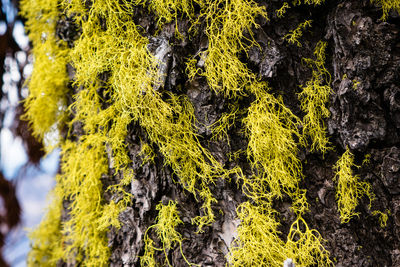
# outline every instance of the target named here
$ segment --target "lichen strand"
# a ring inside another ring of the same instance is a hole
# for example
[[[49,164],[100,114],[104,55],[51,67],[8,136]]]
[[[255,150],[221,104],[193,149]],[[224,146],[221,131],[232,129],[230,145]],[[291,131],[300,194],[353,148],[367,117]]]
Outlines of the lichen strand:
[[[164,265],[172,266],[168,259],[168,252],[172,249],[178,244],[183,258],[188,265],[188,266],[192,266],[194,264],[189,263],[184,255],[182,251],[182,245],[183,239],[181,234],[176,231],[176,227],[180,224],[184,224],[183,223],[179,216],[179,213],[176,206],[177,203],[173,201],[169,201],[168,205],[164,205],[161,203],[156,206],[156,208],[159,212],[155,223],[147,229],[144,236],[145,244],[145,252],[141,259],[141,266],[156,266],[156,263],[154,259],[154,254],[156,250],[164,252],[165,257],[165,261]],[[153,228],[156,233],[156,235],[162,244],[162,248],[157,248],[152,244],[156,243],[149,237],[150,232]]]
[[[107,157],[104,149],[103,140],[105,139],[98,135],[89,135],[81,138],[78,143],[66,141],[62,148],[63,152],[61,166],[62,174],[57,181],[61,188],[60,192],[62,198],[71,202],[69,209],[70,219],[64,222],[62,231],[66,239],[66,243],[63,250],[64,254],[62,259],[67,262],[81,262],[86,265],[91,266],[103,266],[107,264],[109,255],[109,249],[107,248],[106,231],[99,228],[98,220],[102,216],[104,201],[102,197],[102,184],[100,180],[101,175],[108,172]]]
[[[333,266],[332,262],[329,258],[329,252],[323,248],[324,241],[317,231],[309,229],[304,219],[299,216],[291,226],[286,243],[278,237],[281,233],[277,230],[281,224],[277,220],[278,213],[268,204],[254,206],[248,202],[244,202],[238,208],[237,214],[242,224],[237,228],[238,236],[228,255],[228,260],[232,266],[281,266],[285,259],[289,258],[293,259],[297,266]]]
[[[250,178],[244,178],[244,186],[247,190],[249,196],[255,200],[259,198],[266,199],[270,199],[273,197],[281,197],[285,193],[291,194],[298,188],[298,184],[302,176],[301,163],[297,156],[298,149],[295,137],[299,137],[298,128],[300,122],[298,118],[285,106],[280,98],[276,99],[270,94],[265,92],[264,94],[258,96],[257,100],[252,103],[248,110],[248,115],[243,121],[246,127],[246,131],[249,141],[247,152],[248,157],[253,167],[257,169],[257,174]]]
[[[382,20],[386,20],[391,10],[396,10],[400,15],[400,0],[371,0],[371,2],[378,4],[382,9],[383,13],[382,18]]]
[[[374,194],[372,193],[370,184],[366,182],[358,180],[360,179],[358,175],[354,175],[352,168],[357,167],[354,163],[354,156],[348,148],[337,162],[334,167],[335,173],[335,179],[337,182],[336,198],[338,202],[338,209],[340,214],[340,218],[342,223],[346,223],[350,221],[354,216],[358,216],[359,213],[355,212],[355,208],[356,208],[358,204],[360,199],[365,195],[369,198],[370,202],[374,199]]]
[[[59,190],[61,190],[60,186],[57,185],[49,195],[49,200],[51,200],[51,204],[47,209],[46,214],[42,220],[39,227],[29,233],[29,237],[32,243],[32,247],[27,257],[28,266],[55,266],[57,262],[61,259],[64,253],[63,250],[63,236],[61,232],[61,218],[63,205]]]
[[[318,151],[325,153],[329,148],[329,141],[327,135],[327,131],[324,120],[330,116],[330,113],[326,106],[332,91],[330,85],[331,81],[331,77],[325,66],[325,52],[327,44],[328,43],[320,41],[316,46],[314,53],[315,59],[303,59],[303,62],[312,69],[312,78],[303,86],[301,86],[302,91],[299,95],[299,99],[301,103],[301,109],[305,112],[305,116],[303,118],[303,136],[302,140],[305,146],[308,143],[307,138],[311,138],[311,151]]]
[[[32,52],[34,59],[33,71],[31,77],[26,81],[29,88],[29,95],[26,99],[24,104],[26,111],[24,118],[30,122],[33,133],[38,139],[43,139],[52,126],[63,120],[66,102],[65,99],[67,91],[68,76],[66,70],[68,51],[66,44],[62,41],[57,39],[55,32],[59,14],[57,1],[51,0],[23,0],[21,3],[21,15],[27,18],[25,26],[29,33],[29,37],[33,45]]]
[[[169,23],[173,21],[178,22],[178,17],[179,13],[186,15],[189,18],[193,18],[194,14],[193,1],[191,0],[155,0],[151,1],[143,0],[136,0],[135,4],[140,5],[147,6],[149,10],[155,14],[158,19],[158,25],[161,26],[166,23]]]
[[[189,61],[188,67],[189,77],[193,77],[197,74],[205,76],[211,88],[218,93],[222,93],[225,97],[233,97],[246,94],[246,87],[250,86],[254,87],[258,84],[256,75],[250,71],[245,64],[239,58],[240,53],[246,53],[251,46],[258,45],[254,40],[252,36],[252,27],[260,27],[256,22],[256,17],[260,16],[267,19],[267,14],[264,7],[260,6],[255,2],[251,0],[216,1],[210,0],[198,1],[202,8],[201,14],[198,19],[205,19],[207,26],[205,30],[208,37],[208,49],[198,55],[204,62],[204,70],[201,70],[196,67],[193,61]]]
[[[291,31],[282,38],[291,44],[295,44],[299,47],[303,46],[302,45],[299,40],[303,35],[303,31],[311,27],[312,23],[312,20],[307,20],[302,23],[299,24],[296,29],[292,30],[289,30]]]

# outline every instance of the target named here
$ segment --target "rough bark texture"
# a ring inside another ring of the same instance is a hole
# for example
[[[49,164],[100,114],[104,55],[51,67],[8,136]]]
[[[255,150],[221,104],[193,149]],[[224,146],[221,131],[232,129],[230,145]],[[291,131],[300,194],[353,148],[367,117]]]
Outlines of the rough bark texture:
[[[332,76],[332,94],[329,106],[332,115],[327,122],[331,144],[335,149],[328,152],[325,156],[302,149],[299,156],[302,160],[305,177],[300,187],[307,189],[307,198],[310,204],[310,211],[305,217],[310,227],[316,228],[327,241],[326,246],[337,266],[400,266],[400,76],[400,16],[393,12],[385,22],[380,20],[382,11],[367,0],[348,0],[344,1],[328,1],[320,7],[302,6],[290,9],[283,19],[278,19],[270,12],[270,21],[260,20],[260,29],[255,29],[254,37],[262,49],[252,48],[247,56],[243,54],[243,59],[251,69],[270,85],[276,95],[283,95],[285,103],[295,114],[302,116],[297,95],[300,86],[310,78],[310,69],[302,64],[302,58],[311,58],[315,44],[320,40],[328,41],[327,62],[326,66]],[[216,221],[202,233],[196,234],[196,227],[191,224],[191,219],[199,215],[200,202],[182,188],[170,167],[165,165],[161,154],[156,151],[155,163],[143,163],[140,154],[140,140],[147,140],[146,133],[137,125],[131,125],[127,139],[136,179],[132,183],[130,191],[134,196],[133,204],[119,216],[124,225],[119,230],[113,229],[109,232],[109,245],[112,249],[111,266],[140,266],[139,258],[144,248],[143,236],[147,228],[152,225],[157,214],[155,207],[161,201],[166,204],[170,199],[178,200],[178,207],[184,223],[176,229],[184,236],[183,251],[188,261],[205,266],[224,266],[227,262],[225,256],[233,239],[239,222],[236,218],[236,207],[246,199],[236,180],[217,180],[211,191],[218,201],[214,206]],[[175,38],[175,23],[165,25],[157,34],[156,20],[147,10],[138,8],[134,16],[137,24],[141,25],[150,39],[149,49],[166,63],[164,89],[179,94],[186,94],[194,106],[200,140],[224,166],[240,165],[245,172],[251,173],[249,164],[244,153],[236,160],[229,160],[228,154],[247,147],[247,141],[243,133],[240,117],[229,131],[229,141],[211,141],[210,127],[223,113],[229,110],[230,101],[214,93],[209,87],[205,78],[199,77],[189,83],[185,73],[185,58],[207,48],[207,38],[204,32],[204,25],[200,24],[196,35],[188,37],[189,21],[179,20],[178,25],[184,41]],[[341,224],[335,198],[335,184],[332,167],[348,146],[356,157],[356,163],[362,166],[356,171],[362,179],[371,183],[376,199],[372,204],[372,210],[391,211],[385,228],[380,227],[377,216],[373,216],[367,199],[363,199],[357,209],[360,215],[346,224]],[[313,19],[313,25],[301,39],[302,47],[287,44],[282,37],[306,19]],[[290,210],[290,199],[276,202],[275,207],[280,213],[282,237],[286,234],[295,216]],[[167,254],[173,266],[186,266],[177,246]],[[270,11],[280,8],[282,1],[258,1]],[[253,97],[242,97],[238,104],[243,109],[249,106]],[[60,23],[66,33],[60,38],[71,39],[68,23]],[[163,252],[156,252],[157,262],[163,262]],[[361,164],[366,154],[370,154],[370,163]],[[104,181],[105,187],[112,179],[112,173]],[[79,134],[79,125],[74,130]],[[106,195],[107,200],[113,195]]]

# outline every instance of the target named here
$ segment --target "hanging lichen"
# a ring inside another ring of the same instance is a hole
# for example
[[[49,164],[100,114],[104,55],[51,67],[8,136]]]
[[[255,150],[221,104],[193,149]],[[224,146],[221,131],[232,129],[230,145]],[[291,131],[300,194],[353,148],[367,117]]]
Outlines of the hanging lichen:
[[[302,88],[302,92],[298,95],[301,102],[301,109],[305,112],[305,116],[303,118],[303,141],[306,145],[308,136],[311,140],[311,151],[318,151],[325,153],[329,148],[329,141],[327,135],[327,130],[324,121],[331,114],[326,106],[332,91],[330,85],[331,81],[331,77],[325,66],[325,52],[327,44],[328,43],[320,41],[316,46],[315,51],[314,49],[315,60],[311,59],[302,59],[312,70],[312,77]]]
[[[312,20],[307,20],[302,23],[299,24],[296,29],[293,30],[289,30],[291,31],[282,38],[291,44],[295,44],[299,47],[301,47],[302,46],[299,40],[303,35],[303,31],[311,27],[312,23]]]
[[[354,162],[354,156],[348,148],[337,162],[334,167],[335,173],[336,171],[335,177],[337,184],[336,198],[338,202],[338,209],[340,214],[340,218],[342,223],[346,223],[355,216],[359,216],[357,215],[360,214],[354,211],[363,195],[367,195],[371,202],[375,198],[371,190],[370,184],[359,180],[359,176],[353,174],[352,168],[355,167]]]
[[[66,43],[56,38],[55,32],[56,24],[59,18],[59,14],[57,1],[51,0],[23,0],[21,3],[21,15],[28,18],[25,25],[33,46],[32,51],[34,58],[33,71],[31,76],[27,81],[29,88],[29,95],[25,101],[25,106],[26,110],[25,117],[30,123],[34,134],[37,138],[41,139],[45,138],[46,133],[50,131],[52,126],[57,124],[63,120],[66,106],[66,95],[68,91],[67,85],[69,79],[67,73],[67,63],[68,51]]]
[[[176,206],[177,202],[169,201],[168,205],[158,204],[156,208],[159,212],[156,219],[156,223],[149,227],[146,232],[144,236],[145,242],[145,253],[141,258],[141,262],[142,266],[156,266],[154,258],[154,254],[155,250],[163,251],[165,258],[165,262],[167,266],[172,266],[168,259],[168,251],[174,248],[174,246],[178,245],[180,249],[182,257],[188,265],[188,266],[192,266],[194,264],[189,263],[182,251],[182,245],[183,239],[180,233],[176,231],[176,227],[180,224],[183,224],[179,216]],[[162,244],[162,248],[157,248],[153,246],[154,241],[149,238],[149,232],[154,229],[158,238]]]
[[[277,230],[280,224],[276,218],[278,215],[269,204],[255,206],[246,201],[238,207],[238,216],[241,220],[241,224],[237,230],[238,236],[235,243],[231,248],[228,260],[232,266],[281,266],[285,259],[289,258],[293,259],[297,266],[332,266],[333,264],[329,258],[329,252],[323,248],[324,241],[317,231],[309,229],[305,221],[300,216],[291,226],[286,243],[279,238],[279,231]]]

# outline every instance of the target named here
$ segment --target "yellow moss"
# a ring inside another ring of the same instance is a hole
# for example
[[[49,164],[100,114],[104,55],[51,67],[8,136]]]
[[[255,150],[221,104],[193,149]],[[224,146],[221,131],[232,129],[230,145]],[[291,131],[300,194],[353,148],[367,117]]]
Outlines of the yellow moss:
[[[335,180],[337,181],[337,185],[336,198],[338,202],[338,209],[340,214],[341,222],[346,223],[350,221],[354,216],[358,216],[359,213],[355,212],[355,208],[357,207],[359,200],[364,194],[370,199],[370,203],[374,199],[374,195],[371,190],[370,184],[366,182],[359,181],[359,176],[353,174],[352,167],[357,167],[354,163],[354,156],[348,148],[345,152],[337,162],[334,167],[335,173]]]
[[[179,216],[179,213],[176,207],[176,202],[170,200],[167,206],[161,203],[156,206],[156,210],[160,211],[156,219],[156,223],[147,229],[144,237],[145,243],[145,252],[140,261],[142,266],[156,266],[156,263],[154,259],[154,254],[155,250],[163,250],[165,257],[165,265],[172,266],[168,259],[168,251],[172,249],[177,245],[179,245],[182,257],[189,266],[193,265],[187,260],[182,251],[182,245],[183,239],[180,233],[176,231],[176,227],[180,224],[184,224],[183,223]],[[159,249],[153,246],[154,241],[150,238],[148,232],[152,229],[154,229],[158,238],[162,244],[162,249]]]
[[[26,83],[30,92],[24,104],[26,111],[24,118],[30,122],[35,137],[42,139],[52,126],[63,120],[66,102],[65,97],[67,90],[68,77],[66,69],[68,50],[65,43],[56,38],[55,30],[57,22],[59,18],[59,14],[57,1],[51,0],[23,0],[21,3],[21,15],[27,18],[25,25],[29,37],[33,44],[32,53],[34,58],[33,71],[31,76]]]
[[[295,44],[299,47],[301,47],[302,46],[299,40],[303,35],[303,31],[310,27],[311,27],[312,21],[313,20],[307,20],[302,23],[300,23],[296,29],[292,30],[289,30],[291,31],[282,38],[291,44]]]
[[[327,44],[328,43],[320,41],[316,46],[315,51],[314,49],[315,60],[311,59],[302,59],[312,70],[312,78],[306,82],[306,85],[301,87],[303,91],[298,95],[301,102],[301,108],[305,113],[303,120],[303,135],[302,142],[306,145],[308,136],[311,140],[311,151],[320,151],[324,153],[328,150],[330,144],[327,135],[327,131],[324,120],[330,116],[330,112],[326,106],[332,91],[330,85],[331,81],[331,77],[325,66],[325,52]]]

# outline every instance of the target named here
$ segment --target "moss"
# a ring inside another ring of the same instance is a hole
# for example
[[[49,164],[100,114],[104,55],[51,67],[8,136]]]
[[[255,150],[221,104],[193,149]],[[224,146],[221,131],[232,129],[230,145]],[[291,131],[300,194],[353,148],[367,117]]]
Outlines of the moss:
[[[352,168],[355,167],[354,162],[354,156],[348,148],[345,152],[337,162],[334,167],[335,173],[335,177],[337,184],[336,198],[338,202],[338,209],[340,214],[340,218],[342,223],[346,223],[350,221],[353,217],[360,215],[355,210],[361,197],[364,195],[368,196],[371,202],[374,198],[370,185],[366,182],[359,181],[359,176],[353,174]]]

